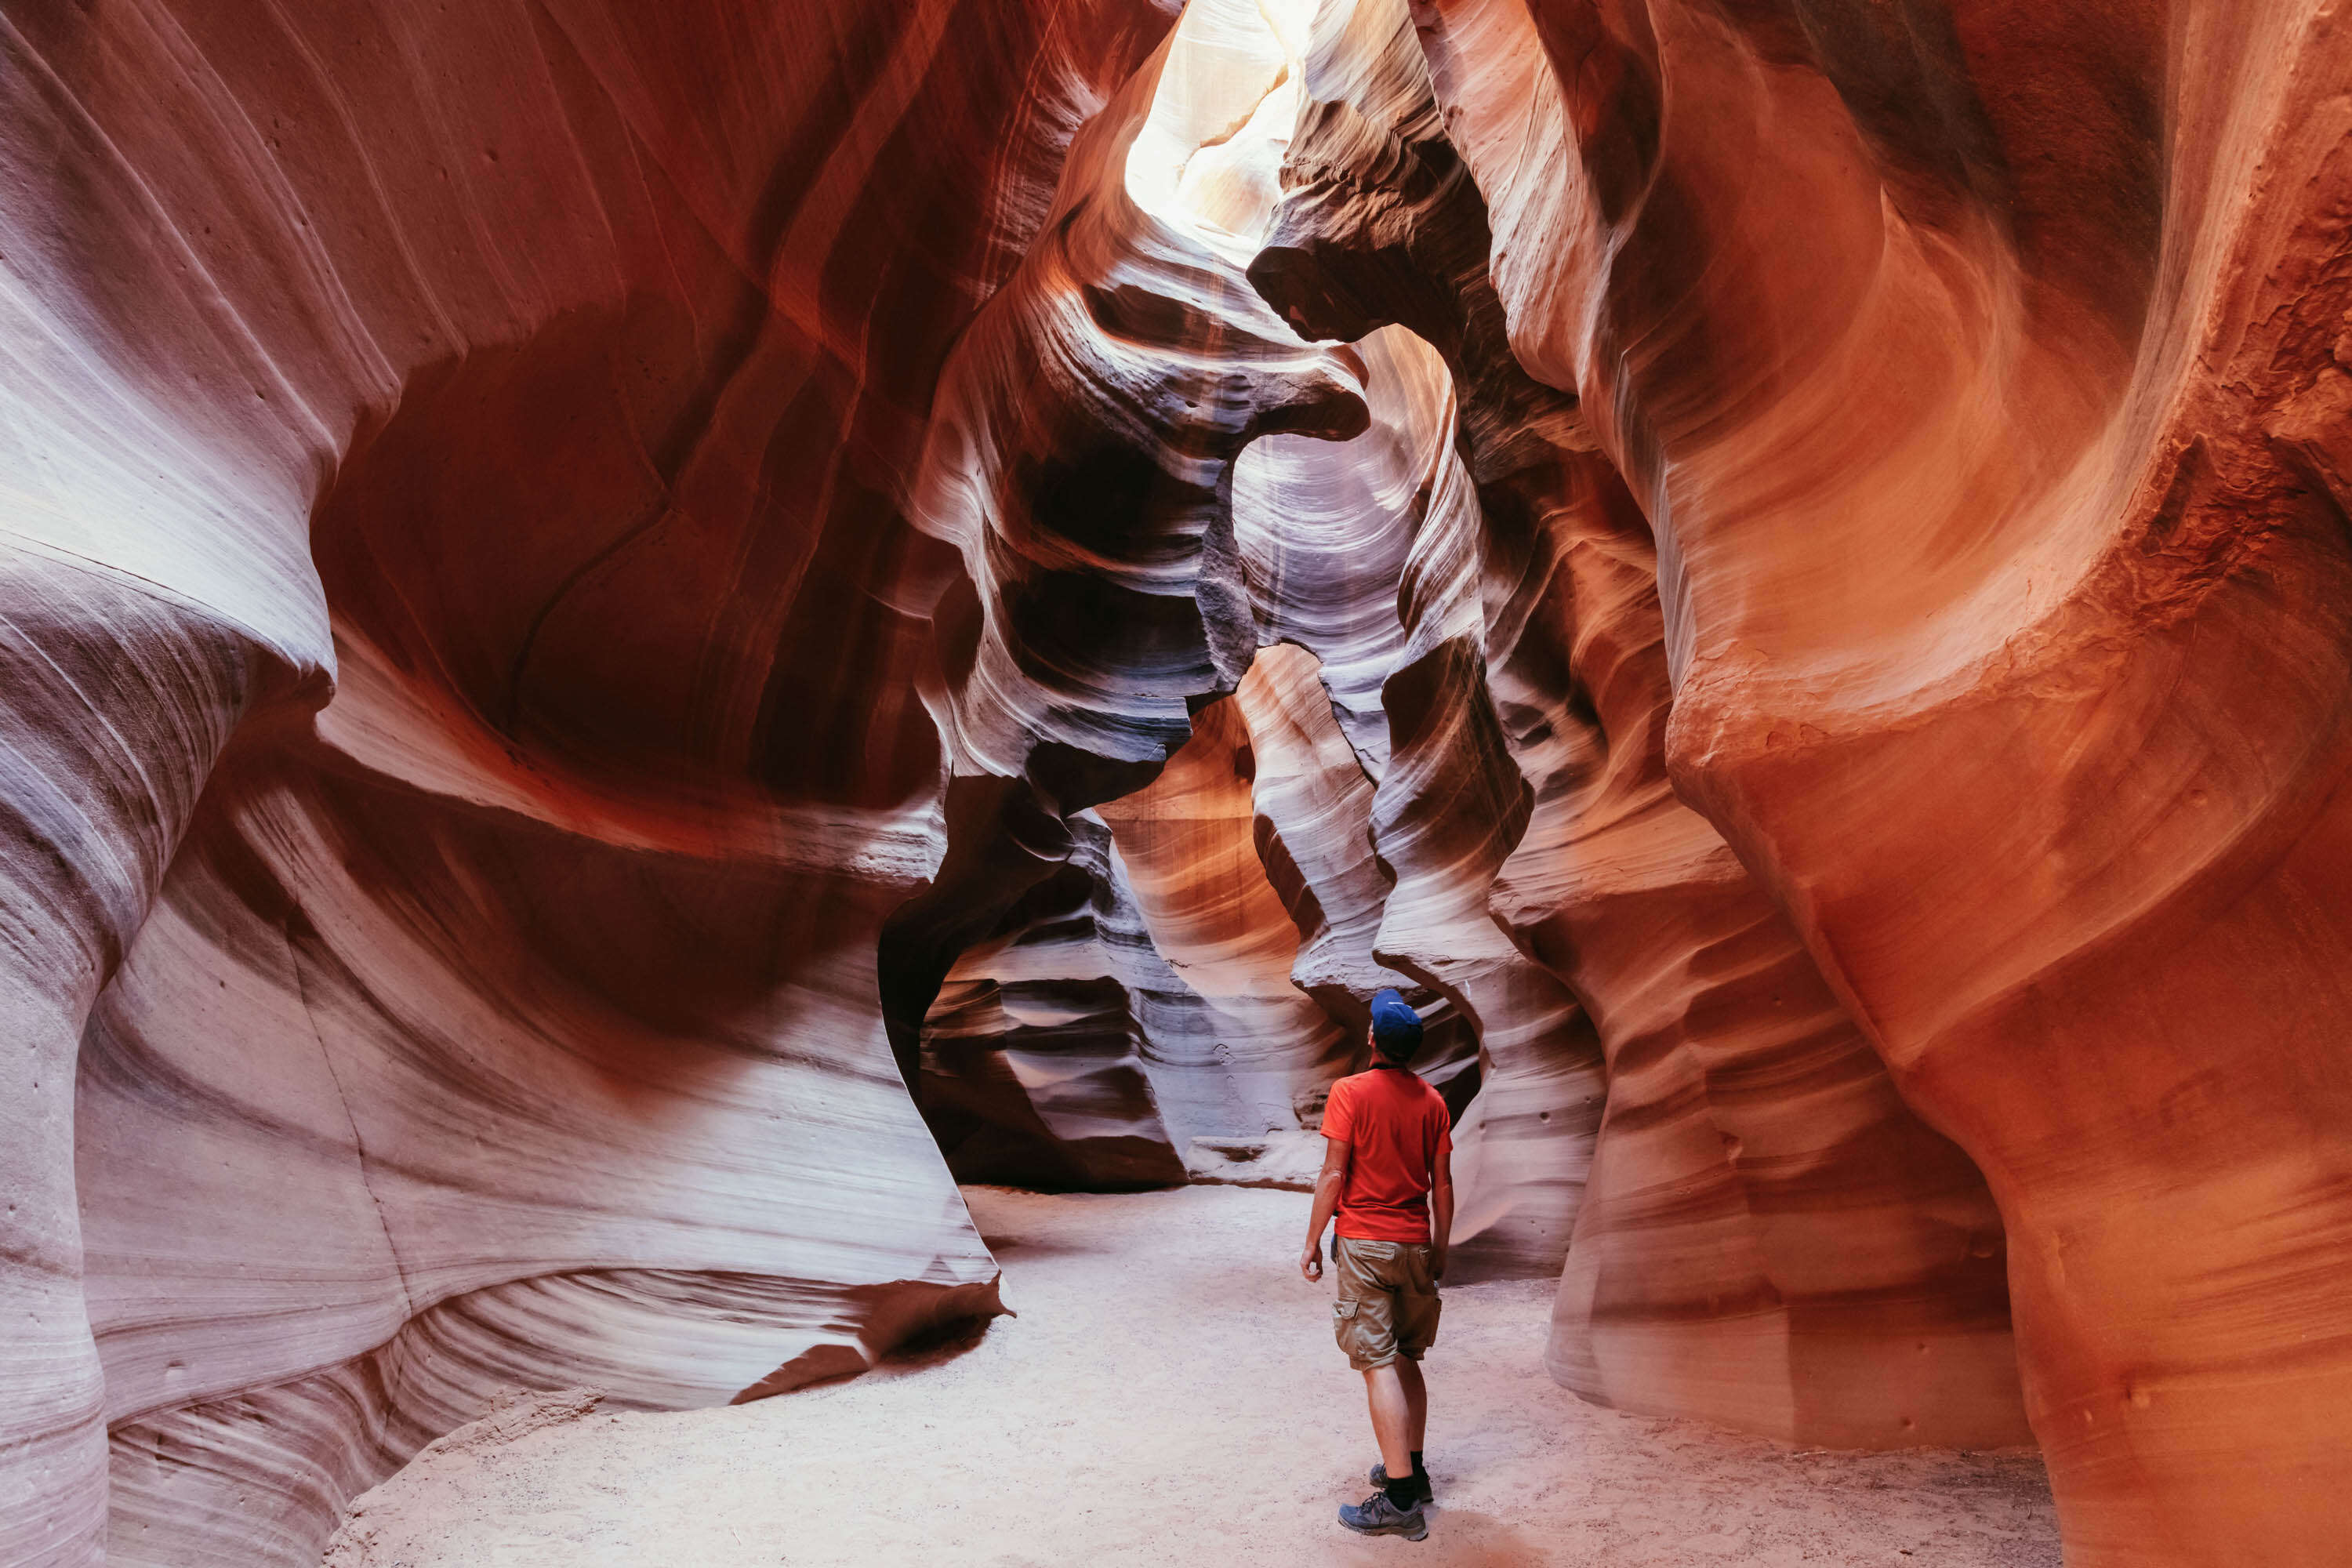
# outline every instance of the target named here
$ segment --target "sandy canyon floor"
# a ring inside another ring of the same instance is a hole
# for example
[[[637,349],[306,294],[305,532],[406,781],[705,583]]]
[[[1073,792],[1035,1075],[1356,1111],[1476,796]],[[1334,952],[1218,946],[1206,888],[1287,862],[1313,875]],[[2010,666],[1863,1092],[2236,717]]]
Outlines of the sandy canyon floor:
[[[1441,1340],[1427,1363],[1433,1395],[1429,1452],[1438,1499],[1426,1542],[1349,1537],[1332,1520],[1338,1504],[1360,1499],[1373,1451],[1356,1379],[1330,1342],[1323,1287],[1302,1282],[1292,1267],[1307,1199],[1288,1192],[1200,1187],[1132,1195],[1055,1195],[967,1188],[971,1212],[1005,1268],[1004,1300],[1021,1314],[961,1343],[893,1362],[864,1376],[748,1405],[675,1414],[613,1413],[574,1399],[520,1405],[444,1445],[357,1502],[326,1560],[332,1568],[741,1568],[755,1564],[954,1565],[1412,1563],[1417,1568],[1547,1563],[1671,1568],[1717,1563],[1759,1568],[1916,1563],[1930,1568],[2058,1568],[2056,1521],[2039,1460],[2031,1454],[1791,1452],[1689,1423],[1629,1416],[1585,1405],[1549,1381],[1539,1363],[1552,1289],[1543,1281],[1470,1284],[1448,1289]]]

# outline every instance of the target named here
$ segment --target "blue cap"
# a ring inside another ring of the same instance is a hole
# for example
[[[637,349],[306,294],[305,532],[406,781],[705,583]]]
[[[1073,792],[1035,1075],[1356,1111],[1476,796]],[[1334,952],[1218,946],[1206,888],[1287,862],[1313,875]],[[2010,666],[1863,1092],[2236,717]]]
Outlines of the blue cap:
[[[1378,992],[1370,1002],[1370,1019],[1375,1046],[1381,1055],[1392,1060],[1403,1061],[1419,1047],[1423,1036],[1423,1023],[1417,1012],[1391,987]]]

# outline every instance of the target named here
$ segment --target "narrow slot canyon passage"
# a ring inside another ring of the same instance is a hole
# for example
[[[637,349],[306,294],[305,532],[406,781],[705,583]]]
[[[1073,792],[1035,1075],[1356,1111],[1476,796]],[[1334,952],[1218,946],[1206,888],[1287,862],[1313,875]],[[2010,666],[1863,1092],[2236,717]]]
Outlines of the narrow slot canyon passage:
[[[1357,1379],[1332,1350],[1324,1288],[1307,1284],[1290,1268],[1308,1200],[1295,1192],[1198,1185],[1126,1194],[1055,1194],[968,1186],[972,1218],[1004,1268],[1004,1301],[1021,1315],[890,1360],[862,1376],[725,1410],[618,1414],[556,1395],[537,1411],[527,1399],[425,1456],[358,1502],[326,1557],[326,1568],[637,1568],[652,1563],[720,1568],[937,1563],[1009,1568],[1072,1564],[1589,1564],[1609,1568],[1853,1568],[1913,1563],[1942,1568],[2057,1568],[2055,1517],[2038,1458],[2029,1451],[1849,1453],[1792,1448],[1695,1422],[1630,1416],[1585,1404],[1544,1376],[1538,1353],[1554,1292],[1550,1280],[1495,1281],[1448,1288],[1439,1345],[1428,1355],[1434,1506],[1427,1542],[1351,1541],[1329,1527],[1331,1508],[1360,1497],[1371,1450]]]
[[[2329,0],[0,0],[0,1568],[727,1568],[732,1564],[1474,1563],[2345,1568],[2352,1443],[2352,29]],[[1407,1276],[1445,1254],[1425,1520],[1410,1474],[1368,1496],[1382,1308],[1426,1314],[1427,1283],[1300,1278],[1318,1168],[1344,1142],[1343,1233]]]

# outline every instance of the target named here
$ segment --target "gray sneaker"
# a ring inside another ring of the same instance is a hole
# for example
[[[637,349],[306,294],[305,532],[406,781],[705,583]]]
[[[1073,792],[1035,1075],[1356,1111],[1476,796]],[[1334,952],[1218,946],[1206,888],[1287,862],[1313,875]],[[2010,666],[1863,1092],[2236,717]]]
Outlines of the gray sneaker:
[[[1360,1505],[1343,1506],[1338,1511],[1339,1521],[1347,1529],[1368,1535],[1398,1534],[1412,1541],[1421,1541],[1428,1534],[1425,1518],[1418,1504],[1410,1511],[1400,1510],[1391,1503],[1384,1492],[1375,1491]]]
[[[1389,1478],[1383,1464],[1376,1463],[1369,1473],[1369,1480],[1373,1487],[1385,1489]],[[1433,1490],[1429,1478],[1425,1474],[1420,1478],[1418,1504],[1427,1504],[1433,1501]]]

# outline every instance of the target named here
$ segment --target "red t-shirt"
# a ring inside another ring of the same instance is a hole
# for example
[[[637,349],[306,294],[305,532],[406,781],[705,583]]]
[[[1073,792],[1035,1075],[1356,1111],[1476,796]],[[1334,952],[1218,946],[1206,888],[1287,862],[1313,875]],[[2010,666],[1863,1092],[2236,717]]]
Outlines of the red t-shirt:
[[[1412,1072],[1399,1068],[1379,1068],[1336,1081],[1329,1094],[1321,1128],[1324,1137],[1350,1144],[1350,1163],[1337,1211],[1336,1234],[1354,1239],[1427,1243],[1430,1239],[1427,1201],[1436,1160],[1450,1150],[1450,1113],[1440,1093]]]

